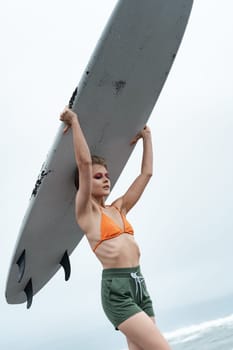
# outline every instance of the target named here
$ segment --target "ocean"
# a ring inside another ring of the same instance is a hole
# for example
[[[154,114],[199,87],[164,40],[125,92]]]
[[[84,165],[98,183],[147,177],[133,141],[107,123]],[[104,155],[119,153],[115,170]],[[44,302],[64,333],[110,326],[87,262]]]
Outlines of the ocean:
[[[226,317],[217,319],[183,328],[178,329],[174,331],[170,332],[164,334],[170,345],[172,350],[233,350],[233,314]]]

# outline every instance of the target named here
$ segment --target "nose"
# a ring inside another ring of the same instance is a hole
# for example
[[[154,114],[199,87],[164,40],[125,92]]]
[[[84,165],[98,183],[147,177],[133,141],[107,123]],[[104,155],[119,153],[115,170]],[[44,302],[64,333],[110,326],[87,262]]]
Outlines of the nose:
[[[106,183],[110,183],[109,175],[107,174],[105,174],[103,178],[105,184]]]

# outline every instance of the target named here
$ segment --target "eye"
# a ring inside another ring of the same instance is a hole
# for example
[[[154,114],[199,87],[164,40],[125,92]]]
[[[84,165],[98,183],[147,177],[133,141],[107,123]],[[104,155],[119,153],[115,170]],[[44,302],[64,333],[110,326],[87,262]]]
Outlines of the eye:
[[[104,176],[100,173],[98,173],[94,175],[94,178],[96,179],[100,179]]]
[[[110,179],[109,173],[106,173],[105,176],[107,179]]]

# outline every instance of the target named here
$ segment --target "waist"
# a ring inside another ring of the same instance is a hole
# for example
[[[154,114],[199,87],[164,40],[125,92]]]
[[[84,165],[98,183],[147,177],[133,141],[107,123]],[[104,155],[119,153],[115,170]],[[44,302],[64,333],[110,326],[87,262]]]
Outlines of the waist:
[[[138,246],[133,236],[126,234],[127,235],[122,235],[116,238],[105,241],[101,244],[95,252],[96,257],[99,259],[104,269],[113,268],[117,268],[132,267],[140,265],[139,261],[140,257],[140,251]]]
[[[108,268],[103,270],[102,273],[102,279],[106,279],[115,277],[128,278],[133,273],[138,273],[140,276],[141,274],[140,266],[135,266],[135,267],[117,268]]]

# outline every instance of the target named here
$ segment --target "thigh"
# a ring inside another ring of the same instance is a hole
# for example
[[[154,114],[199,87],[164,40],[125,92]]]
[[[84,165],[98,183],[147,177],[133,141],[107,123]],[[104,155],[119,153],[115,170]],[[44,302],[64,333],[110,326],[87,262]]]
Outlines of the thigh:
[[[156,322],[155,317],[150,317],[153,323],[156,324]]]
[[[145,312],[140,312],[121,323],[118,327],[119,330],[126,335],[127,338],[140,349],[147,350],[171,350],[167,342],[158,329],[154,322],[152,318],[148,316]]]
[[[142,348],[138,346],[134,343],[128,338],[127,337],[128,349],[131,350],[144,350]]]

